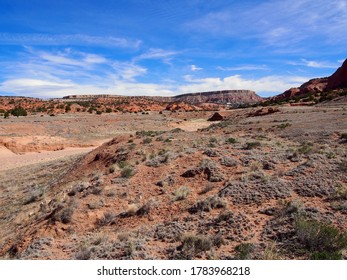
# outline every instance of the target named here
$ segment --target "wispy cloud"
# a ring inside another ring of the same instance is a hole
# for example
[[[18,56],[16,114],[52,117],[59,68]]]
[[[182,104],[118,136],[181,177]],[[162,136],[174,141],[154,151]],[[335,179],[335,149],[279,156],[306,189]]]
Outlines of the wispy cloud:
[[[76,46],[83,46],[87,45],[94,46],[100,46],[114,48],[112,47],[123,48],[129,48],[136,49],[140,46],[142,42],[140,40],[136,40],[124,38],[119,38],[111,36],[93,36],[81,34],[66,35],[62,34],[59,35],[41,34],[7,33],[0,33],[0,44],[7,45],[29,45],[33,46],[37,45],[46,46],[61,46],[65,45]]]
[[[304,59],[300,59],[302,60],[298,62],[290,62],[287,64],[298,66],[304,66],[314,68],[324,68],[335,69],[339,67],[339,64],[337,63],[333,63],[325,61],[317,61]]]
[[[133,60],[135,62],[142,60],[155,59],[161,60],[165,63],[170,64],[170,62],[174,56],[178,54],[178,52],[174,51],[166,50],[155,48],[150,48],[149,50],[140,55],[135,57]]]
[[[162,95],[167,96],[190,92],[229,89],[247,89],[254,90],[264,96],[279,93],[291,87],[297,86],[306,81],[308,77],[286,76],[268,76],[257,78],[246,78],[240,75],[233,75],[225,77],[212,77],[196,78],[190,75],[186,75],[183,82],[179,79],[171,79],[169,83],[163,79],[163,81],[143,83],[137,79],[148,74],[148,69],[131,61],[113,61],[102,56],[89,53],[75,51],[71,49],[67,49],[60,51],[38,51],[31,48],[26,48],[26,60],[2,64],[3,70],[9,73],[0,84],[0,92],[37,97],[60,97],[70,94],[106,94],[129,95]],[[248,69],[254,67],[249,65]]]
[[[203,68],[199,67],[198,67],[195,65],[190,65],[191,72],[192,70],[193,72],[203,70]]]
[[[134,63],[122,62],[114,62],[113,61],[112,66],[114,68],[116,76],[117,79],[121,79],[130,81],[134,81],[134,78],[143,75],[147,73],[147,69],[138,65],[132,64]]]
[[[347,22],[347,14],[346,1],[342,0],[330,0],[328,6],[326,0],[269,0],[257,2],[248,8],[243,5],[234,5],[227,7],[220,11],[211,12],[200,17],[192,20],[185,24],[185,28],[191,32],[205,33],[220,36],[236,38],[243,40],[253,39],[260,40],[263,44],[285,48],[292,51],[294,47],[305,47],[308,43],[311,47],[319,37],[320,44],[332,45],[338,43],[347,43],[347,34],[346,30]]]
[[[246,71],[263,70],[270,70],[268,66],[264,65],[241,65],[243,66],[227,67],[223,67],[219,66],[215,68],[218,70],[225,71]]]

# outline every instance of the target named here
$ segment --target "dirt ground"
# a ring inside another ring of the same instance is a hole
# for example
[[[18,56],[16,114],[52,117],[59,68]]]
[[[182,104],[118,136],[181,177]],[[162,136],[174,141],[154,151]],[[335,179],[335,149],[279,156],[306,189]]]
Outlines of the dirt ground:
[[[100,116],[84,114],[39,117],[13,118],[0,122],[0,156],[3,163],[0,169],[0,255],[4,258],[37,259],[237,259],[245,257],[259,259],[310,259],[318,253],[300,243],[296,221],[298,217],[334,225],[341,231],[347,231],[346,204],[347,193],[346,152],[347,112],[345,105],[333,107],[280,107],[273,114],[255,115],[259,108],[239,109],[223,112],[226,120],[211,123],[206,121],[214,112],[172,112],[141,114],[104,114]],[[345,251],[337,251],[344,259],[347,255]]]

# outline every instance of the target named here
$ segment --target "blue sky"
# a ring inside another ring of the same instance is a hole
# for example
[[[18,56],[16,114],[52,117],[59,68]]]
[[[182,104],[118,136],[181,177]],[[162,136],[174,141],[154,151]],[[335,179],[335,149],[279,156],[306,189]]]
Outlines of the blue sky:
[[[278,94],[291,87],[297,86],[311,78],[331,75],[347,56],[347,0],[233,0],[160,0],[97,0],[63,0],[55,1],[33,0],[0,0],[0,95],[21,95],[45,98],[76,94],[162,95],[168,96],[191,92],[225,89],[250,89],[265,97]]]

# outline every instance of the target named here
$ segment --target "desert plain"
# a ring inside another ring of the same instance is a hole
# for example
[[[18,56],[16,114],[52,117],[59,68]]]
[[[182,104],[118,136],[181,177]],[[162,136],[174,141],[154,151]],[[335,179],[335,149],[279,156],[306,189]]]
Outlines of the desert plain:
[[[6,259],[281,259],[326,259],[347,258],[345,248],[347,224],[347,160],[346,156],[347,104],[342,100],[311,106],[278,106],[223,110],[217,111],[223,118],[218,121],[208,121],[214,111],[152,111],[145,113],[127,113],[91,114],[86,112],[6,118],[0,120],[0,257]]]

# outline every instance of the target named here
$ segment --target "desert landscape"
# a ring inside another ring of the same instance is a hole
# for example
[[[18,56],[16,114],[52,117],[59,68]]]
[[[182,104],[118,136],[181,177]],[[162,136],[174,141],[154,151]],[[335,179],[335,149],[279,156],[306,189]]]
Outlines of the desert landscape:
[[[46,101],[37,99],[2,97],[0,101],[3,117],[0,123],[0,256],[4,259],[279,259],[347,259],[347,235],[347,101],[346,97],[347,61],[329,78],[312,80],[297,89],[292,89],[272,98],[225,99],[225,93],[206,93],[201,96],[213,96],[213,100],[190,98],[183,100],[137,97],[139,98],[116,97],[117,110],[114,97],[84,96]],[[23,116],[10,115],[15,108],[23,108],[27,114]]]

